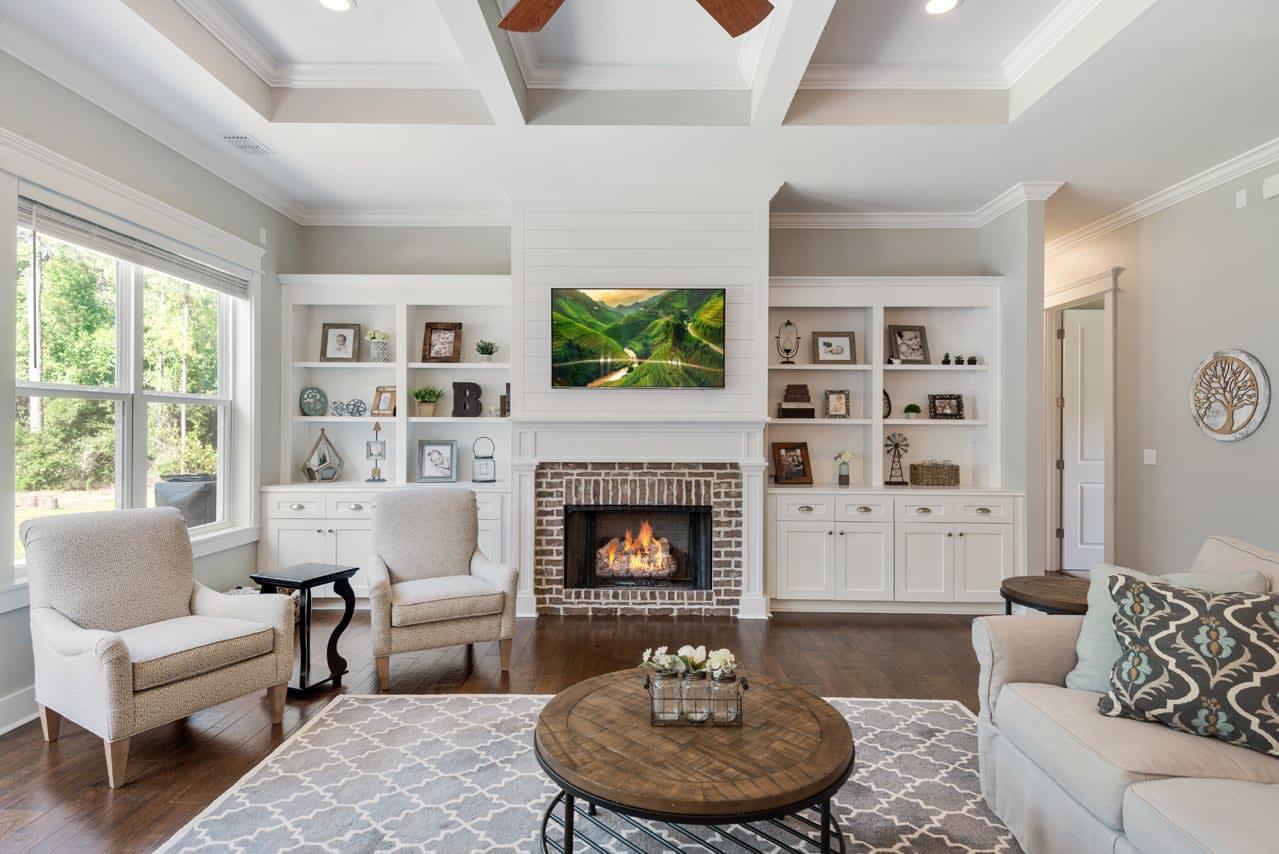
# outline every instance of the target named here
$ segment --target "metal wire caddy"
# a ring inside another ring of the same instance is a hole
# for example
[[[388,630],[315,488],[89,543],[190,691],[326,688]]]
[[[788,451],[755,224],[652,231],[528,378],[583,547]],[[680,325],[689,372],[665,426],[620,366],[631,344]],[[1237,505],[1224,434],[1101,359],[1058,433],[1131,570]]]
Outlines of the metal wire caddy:
[[[739,728],[743,726],[743,697],[749,686],[745,676],[738,675],[734,681],[737,689],[731,698],[717,698],[715,691],[707,701],[708,713],[704,719],[687,716],[683,707],[683,700],[681,696],[679,715],[673,717],[660,711],[668,700],[657,696],[655,692],[657,682],[647,673],[644,678],[644,688],[648,696],[651,726],[660,727],[735,727]]]

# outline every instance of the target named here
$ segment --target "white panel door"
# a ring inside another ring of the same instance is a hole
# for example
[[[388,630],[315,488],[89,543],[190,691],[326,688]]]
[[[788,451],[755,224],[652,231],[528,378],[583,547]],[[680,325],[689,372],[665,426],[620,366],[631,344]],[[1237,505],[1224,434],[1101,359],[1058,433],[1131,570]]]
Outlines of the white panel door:
[[[1000,600],[1000,585],[1003,579],[1014,575],[1013,526],[994,524],[968,524],[957,526],[954,539],[955,559],[954,570],[955,584],[954,601],[991,602]]]
[[[834,523],[782,523],[777,526],[777,597],[792,599],[830,599],[834,594]]]
[[[954,530],[951,525],[922,523],[900,523],[896,525],[894,554],[896,599],[906,601],[952,601],[954,597],[953,566],[954,562],[953,535]]]
[[[836,599],[851,600],[891,601],[894,595],[893,580],[893,523],[858,523],[838,525],[835,541],[836,557],[835,593]]]
[[[333,563],[334,557],[332,536],[328,534],[325,519],[303,522],[274,523],[272,530],[273,542],[273,553],[276,559],[276,566],[269,569],[277,569],[303,563]]]
[[[372,531],[366,524],[362,526],[345,526],[335,527],[330,535],[334,543],[334,563],[360,567],[360,571],[350,580],[356,596],[368,596],[368,576],[367,565],[373,553]],[[324,589],[331,592],[331,586]]]
[[[1085,570],[1104,559],[1105,431],[1104,312],[1100,310],[1071,309],[1063,312],[1065,335],[1063,343],[1063,404],[1062,413],[1063,484],[1062,513],[1063,540],[1062,569]]]

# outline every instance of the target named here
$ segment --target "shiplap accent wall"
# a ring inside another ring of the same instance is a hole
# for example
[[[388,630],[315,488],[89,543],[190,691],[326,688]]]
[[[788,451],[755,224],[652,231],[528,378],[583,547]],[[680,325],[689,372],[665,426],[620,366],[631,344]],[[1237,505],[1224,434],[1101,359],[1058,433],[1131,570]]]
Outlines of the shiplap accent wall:
[[[656,417],[703,416],[763,416],[767,388],[761,383],[768,343],[760,340],[759,331],[767,321],[768,251],[767,202],[747,207],[713,211],[555,210],[526,209],[518,219],[513,233],[516,327],[514,410],[516,417],[584,415],[618,418],[630,410]],[[552,388],[550,365],[550,292],[557,287],[702,287],[726,289],[726,376],[723,390],[597,390]]]

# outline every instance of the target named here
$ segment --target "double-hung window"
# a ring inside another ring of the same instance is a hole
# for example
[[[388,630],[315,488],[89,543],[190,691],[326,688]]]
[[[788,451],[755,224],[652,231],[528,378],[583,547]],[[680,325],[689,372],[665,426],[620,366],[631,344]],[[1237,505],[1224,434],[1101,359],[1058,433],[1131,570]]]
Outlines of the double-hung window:
[[[234,335],[247,333],[234,329],[236,301],[247,298],[248,278],[160,248],[33,201],[20,198],[17,235],[16,332],[15,523],[46,515],[121,508],[169,506],[177,507],[194,535],[229,525],[228,498],[231,492],[234,409]],[[15,535],[16,577],[24,576],[22,543]]]

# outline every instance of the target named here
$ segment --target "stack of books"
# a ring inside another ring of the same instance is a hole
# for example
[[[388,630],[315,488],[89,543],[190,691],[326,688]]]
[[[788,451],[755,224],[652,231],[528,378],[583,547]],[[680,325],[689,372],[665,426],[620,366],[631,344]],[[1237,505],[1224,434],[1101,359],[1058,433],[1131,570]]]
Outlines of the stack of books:
[[[814,419],[816,415],[816,410],[812,403],[809,390],[807,384],[788,384],[785,390],[783,400],[778,406],[777,418],[782,419]]]

